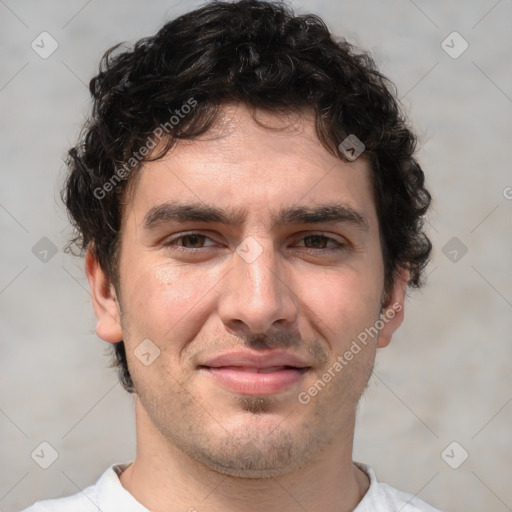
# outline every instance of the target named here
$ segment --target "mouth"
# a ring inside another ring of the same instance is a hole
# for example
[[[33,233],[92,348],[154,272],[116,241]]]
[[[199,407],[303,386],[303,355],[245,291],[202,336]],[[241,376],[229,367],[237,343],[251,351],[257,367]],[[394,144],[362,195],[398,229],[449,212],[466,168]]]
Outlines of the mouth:
[[[273,394],[284,391],[294,385],[297,385],[302,379],[308,368],[299,368],[287,366],[282,366],[262,368],[255,368],[230,366],[228,367],[201,367],[221,385],[229,390],[238,394],[247,395],[256,395],[260,396]]]
[[[232,392],[243,395],[264,396],[282,392],[298,385],[302,380],[304,376],[311,368],[305,361],[286,353],[255,354],[244,352],[246,353],[225,354],[209,361],[205,365],[201,365],[197,368],[206,373],[214,379],[216,383]]]

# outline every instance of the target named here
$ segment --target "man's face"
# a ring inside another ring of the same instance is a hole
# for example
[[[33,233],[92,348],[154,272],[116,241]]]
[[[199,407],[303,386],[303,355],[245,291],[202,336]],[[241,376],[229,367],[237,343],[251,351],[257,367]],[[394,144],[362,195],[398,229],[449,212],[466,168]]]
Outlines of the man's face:
[[[259,120],[283,130],[270,130],[255,123],[245,106],[225,107],[223,121],[199,139],[179,142],[164,159],[146,164],[128,199],[123,215],[119,293],[122,330],[129,366],[142,414],[161,439],[211,468],[227,474],[245,476],[270,476],[308,464],[332,443],[351,442],[356,405],[366,385],[373,366],[378,337],[369,338],[343,367],[335,366],[336,358],[345,354],[359,334],[379,320],[383,287],[383,262],[368,162],[361,158],[352,163],[343,162],[323,148],[315,134],[313,114],[289,118],[258,112]],[[317,384],[317,393],[307,391],[324,375],[323,386]],[[396,329],[396,322],[385,326],[384,330]]]

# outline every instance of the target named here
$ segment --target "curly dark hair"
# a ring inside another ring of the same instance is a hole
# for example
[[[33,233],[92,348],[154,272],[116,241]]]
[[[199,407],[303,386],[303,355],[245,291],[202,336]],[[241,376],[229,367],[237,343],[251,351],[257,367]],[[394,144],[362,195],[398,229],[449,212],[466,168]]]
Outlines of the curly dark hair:
[[[338,145],[352,134],[365,144],[364,156],[372,169],[374,196],[378,215],[384,265],[385,296],[389,290],[400,267],[410,271],[409,286],[420,288],[431,250],[431,242],[423,231],[424,217],[432,198],[424,185],[424,173],[415,158],[416,138],[407,125],[393,83],[380,73],[369,55],[330,33],[322,19],[315,15],[297,15],[284,3],[258,0],[242,0],[236,2],[214,1],[165,24],[154,36],[141,39],[130,49],[122,50],[118,44],[107,51],[101,61],[99,73],[89,83],[94,103],[91,117],[84,126],[78,144],[69,151],[67,162],[69,171],[62,195],[76,233],[66,249],[92,250],[103,270],[117,288],[119,239],[124,193],[145,162],[161,158],[178,139],[192,139],[206,132],[218,117],[221,107],[229,103],[242,103],[252,108],[283,112],[311,109],[316,114],[316,131],[323,146],[341,159],[345,158]],[[120,380],[127,391],[134,391],[127,364],[124,342],[115,344],[115,363],[119,368]],[[165,147],[155,155],[146,149],[161,138]]]

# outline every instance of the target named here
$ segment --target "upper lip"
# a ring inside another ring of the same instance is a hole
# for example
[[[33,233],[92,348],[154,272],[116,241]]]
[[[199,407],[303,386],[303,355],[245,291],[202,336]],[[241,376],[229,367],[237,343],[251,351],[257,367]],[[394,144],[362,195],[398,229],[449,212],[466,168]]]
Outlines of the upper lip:
[[[303,359],[295,355],[288,352],[275,350],[263,353],[245,350],[235,351],[221,354],[208,360],[200,366],[205,367],[217,368],[224,367],[240,367],[260,369],[283,366],[302,368],[307,368],[311,366]]]

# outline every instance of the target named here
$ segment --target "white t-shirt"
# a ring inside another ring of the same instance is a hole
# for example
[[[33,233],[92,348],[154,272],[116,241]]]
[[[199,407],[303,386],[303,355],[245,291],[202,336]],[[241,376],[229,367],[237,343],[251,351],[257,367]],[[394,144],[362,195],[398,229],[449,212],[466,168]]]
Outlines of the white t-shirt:
[[[129,464],[117,464],[108,468],[95,484],[74,495],[64,498],[41,501],[23,510],[23,512],[150,512],[144,506],[137,501],[121,484],[119,476]],[[370,481],[369,489],[361,501],[353,512],[441,512],[418,498],[406,493],[401,492],[386,484],[377,482],[375,472],[367,465],[358,462],[354,463],[366,473]]]

